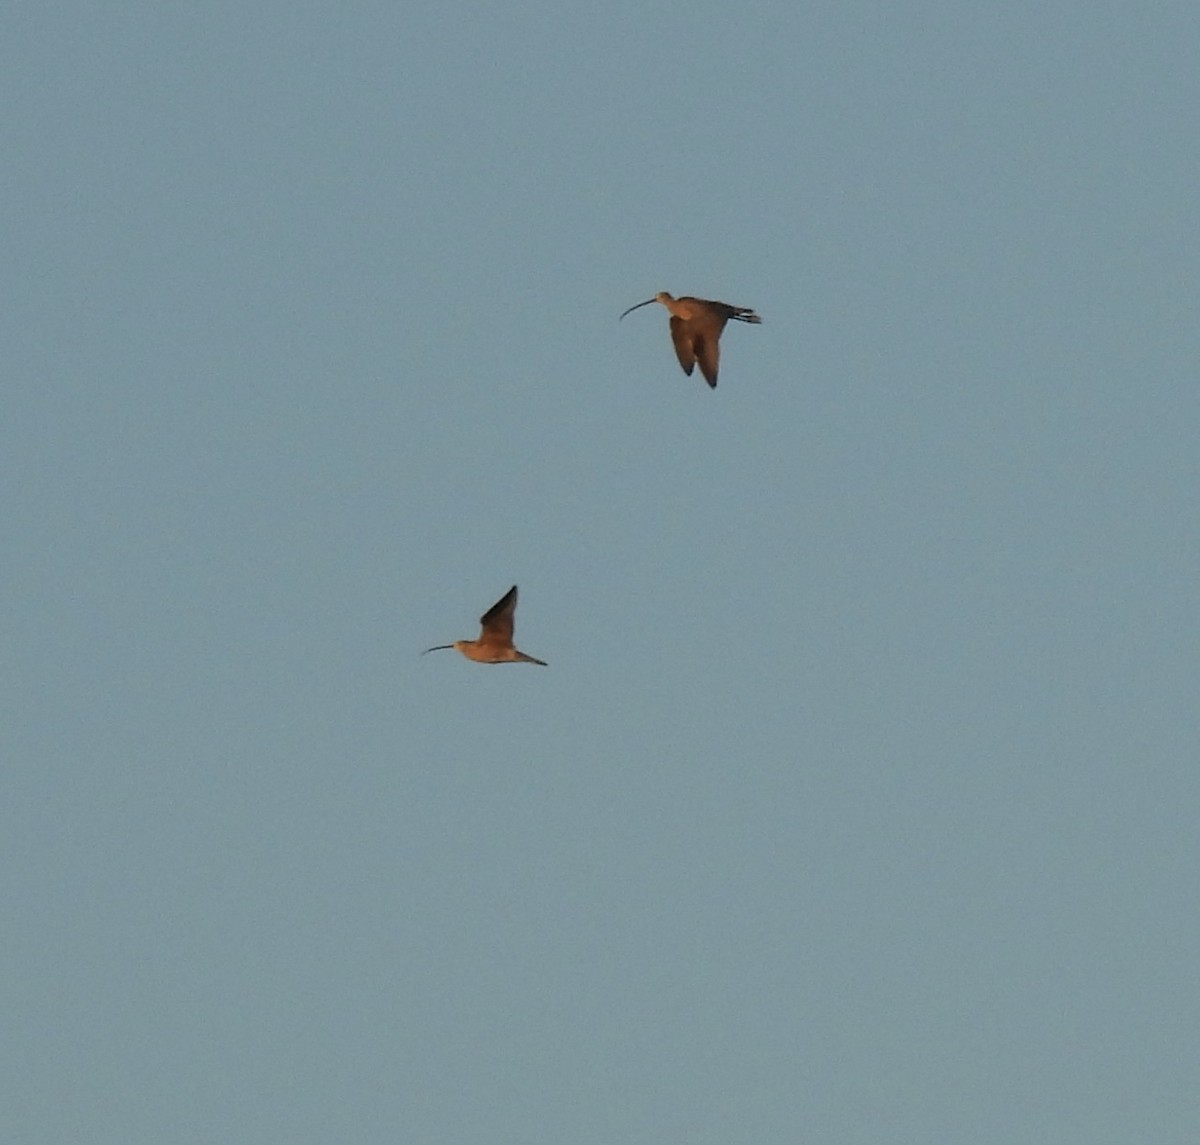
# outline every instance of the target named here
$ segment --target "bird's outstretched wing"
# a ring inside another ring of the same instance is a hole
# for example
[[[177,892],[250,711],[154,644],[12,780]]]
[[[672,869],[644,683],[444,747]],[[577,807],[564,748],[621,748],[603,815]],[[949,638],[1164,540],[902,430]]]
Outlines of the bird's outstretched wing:
[[[679,362],[685,374],[691,376],[695,363],[695,355],[689,322],[676,316],[672,316],[670,320],[670,331]]]
[[[514,614],[517,603],[517,586],[513,585],[505,595],[483,614],[480,619],[481,629],[480,643],[511,643],[514,625]]]
[[[693,342],[694,350],[702,373],[711,388],[716,388],[720,354],[719,337],[719,332],[713,333],[706,331],[695,336]]]

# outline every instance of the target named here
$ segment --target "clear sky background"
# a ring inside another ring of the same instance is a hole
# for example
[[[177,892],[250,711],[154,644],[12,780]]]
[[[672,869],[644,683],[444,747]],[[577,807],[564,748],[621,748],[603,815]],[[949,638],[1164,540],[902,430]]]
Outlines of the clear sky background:
[[[21,1145],[382,1145],[1193,1145],[1200,1136],[1200,608],[1200,396],[1200,8],[1186,3],[612,3],[64,4],[10,4],[2,32],[3,530],[0,1131]],[[764,325],[728,327],[718,390],[678,370],[661,306],[617,315],[661,289],[757,308]],[[522,589],[516,643],[550,666],[481,667],[427,646],[477,635],[477,617],[515,581]]]

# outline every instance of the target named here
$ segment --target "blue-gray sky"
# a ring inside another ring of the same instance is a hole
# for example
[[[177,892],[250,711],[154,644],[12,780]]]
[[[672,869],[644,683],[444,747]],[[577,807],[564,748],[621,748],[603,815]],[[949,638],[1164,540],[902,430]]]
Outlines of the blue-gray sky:
[[[30,1145],[419,1143],[423,1145],[975,1145],[1192,1145],[1200,1128],[1198,668],[1200,13],[1188,4],[1004,3],[89,5],[15,3],[2,22],[4,527],[2,888],[3,1136]],[[757,308],[765,324],[728,328],[718,390],[678,370],[661,307],[617,314],[662,289]],[[478,614],[517,582],[519,646],[551,665],[487,668],[423,648],[476,634]]]

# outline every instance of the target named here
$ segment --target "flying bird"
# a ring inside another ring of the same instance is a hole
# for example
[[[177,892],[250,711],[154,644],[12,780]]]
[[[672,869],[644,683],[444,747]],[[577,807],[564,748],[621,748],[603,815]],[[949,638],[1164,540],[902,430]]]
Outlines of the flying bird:
[[[716,388],[719,364],[719,338],[729,319],[752,324],[761,324],[761,319],[752,309],[732,306],[722,302],[688,297],[674,298],[668,292],[659,292],[655,297],[631,307],[620,316],[622,318],[633,310],[655,302],[663,304],[671,314],[670,331],[678,359],[685,374],[691,376],[695,363],[699,363],[701,371],[710,387]]]
[[[513,643],[514,615],[517,603],[518,590],[515,584],[503,597],[484,613],[480,619],[481,633],[478,640],[460,640],[450,644],[426,649],[424,654],[432,650],[455,649],[472,661],[489,664],[523,662],[547,666],[545,662],[518,651]]]

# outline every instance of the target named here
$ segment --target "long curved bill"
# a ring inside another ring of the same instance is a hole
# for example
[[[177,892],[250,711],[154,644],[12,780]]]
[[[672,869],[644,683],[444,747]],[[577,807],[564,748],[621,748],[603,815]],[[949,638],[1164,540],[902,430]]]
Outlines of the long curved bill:
[[[452,649],[454,648],[454,645],[447,645],[443,646],[435,646],[431,648],[425,650],[422,654],[423,655],[435,650]]]
[[[641,303],[635,305],[629,308],[619,317],[619,321],[629,313],[643,306],[656,302],[658,298],[652,298]]]

